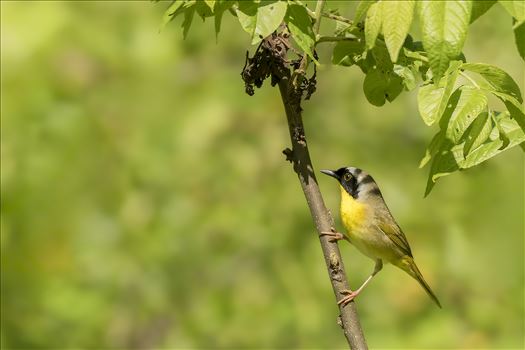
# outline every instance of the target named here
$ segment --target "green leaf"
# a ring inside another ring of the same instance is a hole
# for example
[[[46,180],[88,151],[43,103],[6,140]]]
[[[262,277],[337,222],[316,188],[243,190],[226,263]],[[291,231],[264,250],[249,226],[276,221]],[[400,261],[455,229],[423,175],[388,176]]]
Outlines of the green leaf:
[[[395,74],[396,74],[401,78],[402,78],[403,83],[407,91],[409,91],[413,90],[416,86],[416,75],[415,75],[413,70],[406,66],[399,65],[395,64],[393,69]]]
[[[464,161],[463,152],[463,144],[455,145],[449,140],[445,139],[440,143],[440,148],[433,160],[430,171],[425,192],[425,197],[429,194],[434,186],[437,179],[450,174],[455,171],[459,170],[459,163]]]
[[[374,47],[370,51],[376,63],[377,69],[384,71],[393,71],[393,64],[391,60],[385,43],[379,40]]]
[[[470,151],[479,147],[483,143],[487,140],[492,130],[492,118],[489,113],[492,113],[491,111],[488,113],[483,111],[474,121],[466,133],[464,150],[464,154],[467,155]]]
[[[237,17],[242,28],[253,38],[255,30],[257,19],[257,14],[258,4],[252,1],[240,1],[236,10]]]
[[[365,16],[368,10],[372,4],[376,2],[376,0],[361,0],[357,6],[354,19],[354,23],[357,23],[361,21]]]
[[[476,165],[510,148],[523,143],[525,139],[525,134],[518,124],[516,120],[512,119],[508,112],[496,113],[483,111],[478,113],[474,121],[469,124],[468,111],[473,114],[479,112],[479,106],[487,105],[482,96],[482,90],[464,86],[455,91],[451,96],[446,110],[440,122],[440,132],[435,136],[428,148],[425,156],[419,165],[423,166],[433,158],[429,174],[425,196],[429,194],[437,179],[460,169],[466,169]],[[466,129],[462,136],[458,136],[465,127]]]
[[[404,47],[403,50],[405,56],[416,60],[428,60],[425,51],[417,52],[419,50],[411,49]],[[416,42],[414,43],[418,43],[420,42]],[[423,48],[420,49],[423,50]]]
[[[487,108],[487,103],[488,103],[486,95],[479,89],[468,86],[464,86],[457,89],[461,91],[461,95],[457,104],[452,113],[446,133],[446,137],[451,140],[454,144],[458,143],[461,137],[470,125],[479,114]]]
[[[384,72],[376,68],[369,70],[364,79],[363,88],[367,100],[372,104],[376,106],[384,106],[385,100],[392,101],[399,95],[403,87],[401,78],[392,72]]]
[[[438,152],[444,143],[445,141],[450,143],[450,140],[447,140],[445,135],[447,130],[450,119],[458,103],[461,96],[461,89],[456,89],[451,95],[448,101],[447,105],[439,122],[440,131],[436,134],[428,148],[425,156],[420,163],[420,167],[422,167],[433,157],[438,154]],[[433,175],[431,173],[429,176]]]
[[[512,17],[516,18],[517,21],[520,22],[525,20],[525,1],[521,0],[499,0],[498,2],[503,6]]]
[[[287,15],[285,20],[292,36],[300,48],[310,56],[314,60],[315,60],[312,49],[315,44],[315,36],[312,27],[312,22],[305,7],[297,4],[289,4]]]
[[[182,24],[183,30],[183,38],[186,39],[188,33],[192,23],[195,11],[195,7],[193,6],[189,8],[184,12],[184,20]]]
[[[482,145],[468,154],[465,159],[462,163],[462,167],[466,169],[472,167],[481,163],[484,161],[489,159],[501,152],[500,149],[504,142],[498,139],[494,141],[489,142]]]
[[[384,13],[382,25],[382,30],[385,40],[392,62],[396,62],[398,57],[399,51],[402,47],[411,25],[414,11],[415,1],[411,0],[394,1],[392,0],[383,2],[383,13]]]
[[[445,146],[440,158],[436,161],[433,175],[432,176],[432,181],[435,182],[439,178],[448,175],[453,172],[459,169],[459,165],[464,161],[463,150],[464,144],[454,145],[446,140],[444,143]]]
[[[214,24],[216,36],[216,41],[221,27],[222,19],[224,12],[231,8],[235,2],[231,0],[223,0],[221,1],[217,1],[215,2],[214,13]]]
[[[514,30],[515,40],[520,57],[524,60],[525,60],[525,21],[524,21],[519,24],[517,22],[514,26]]]
[[[208,6],[211,11],[213,11],[216,3],[216,0],[204,0],[204,3]]]
[[[439,84],[429,84],[420,88],[418,94],[418,108],[423,121],[429,126],[434,124],[443,114],[456,82],[459,71],[458,69],[462,62],[457,61],[453,61],[445,74],[445,78],[440,80]]]
[[[345,22],[339,21],[337,20],[335,21],[336,25],[334,32],[334,35],[337,36],[343,36],[348,29],[352,27],[352,25]]]
[[[525,135],[522,130],[516,122],[516,121],[510,118],[507,112],[496,114],[495,118],[498,122],[498,126],[493,128],[491,135],[491,139],[474,149],[468,154],[463,162],[461,162],[461,168],[466,169],[474,166],[504,151],[522,143],[525,141]],[[500,134],[503,133],[508,143],[505,147],[505,142],[496,136]]]
[[[164,13],[161,24],[159,30],[162,30],[166,25],[168,23],[176,18],[179,14],[183,12],[183,8],[180,7],[184,4],[184,0],[175,0],[168,8]]]
[[[434,135],[434,136],[426,150],[424,156],[421,160],[419,166],[419,168],[423,168],[431,159],[431,158],[435,156],[439,149],[439,147],[444,139],[443,133],[441,131]]]
[[[198,1],[197,1],[195,5],[195,9],[197,13],[202,19],[204,22],[205,20],[205,18],[214,16],[213,15],[213,11],[207,4],[207,3],[202,0]]]
[[[363,90],[366,97],[368,101],[372,104],[376,106],[380,106],[384,105],[385,101],[385,93],[386,85],[383,74],[377,69],[371,69],[365,77],[363,85]]]
[[[487,86],[481,86],[483,87],[501,100],[505,105],[507,109],[510,114],[511,118],[515,119],[515,120],[525,132],[525,114],[523,110],[523,107],[519,101],[513,97],[504,93],[499,92],[486,87]]]
[[[472,5],[472,1],[442,1],[429,0],[418,2],[418,12],[421,24],[421,29],[423,36],[423,45],[428,54],[429,61],[432,72],[436,80],[439,80],[447,69],[450,61],[459,57],[467,34],[469,24]]]
[[[490,85],[493,90],[499,92],[509,95],[513,97],[522,103],[523,101],[519,87],[509,74],[504,71],[498,67],[487,64],[481,63],[465,63],[461,65],[461,70],[462,69],[480,74]]]
[[[493,117],[494,123],[495,121],[496,129],[498,130],[499,138],[502,142],[502,144],[500,147],[500,149],[506,148],[510,143],[510,139],[506,133],[506,131],[501,124],[499,118]]]
[[[479,1],[473,1],[472,6],[472,10],[470,19],[470,23],[472,23],[490,9],[496,2],[496,0],[485,0]]]
[[[506,148],[509,148],[519,144],[525,141],[525,134],[521,127],[518,125],[517,121],[510,116],[508,112],[501,112],[503,113],[496,114],[495,117],[500,133],[504,133],[510,142]]]
[[[462,68],[479,74],[485,79],[482,81],[478,81],[479,86],[483,89],[488,91],[497,97],[504,103],[513,119],[515,119],[522,129],[525,130],[525,115],[522,104],[523,100],[518,86],[514,80],[504,71],[496,67],[485,64],[463,64]]]
[[[383,13],[382,11],[383,3],[384,2],[380,1],[372,4],[368,9],[365,21],[365,38],[367,46],[370,49],[375,46],[375,42],[380,32],[382,23]]]
[[[460,99],[462,93],[460,89],[456,89],[451,95],[446,108],[439,122],[440,129],[439,133],[435,136],[430,145],[425,156],[420,163],[420,167],[424,166],[432,158],[425,194],[426,197],[433,188],[436,179],[433,175],[437,174],[442,174],[437,177],[446,175],[450,172],[457,170],[458,165],[451,151],[453,144],[451,140],[447,139],[445,135],[452,115],[456,108]]]
[[[288,2],[274,1],[261,1],[258,8],[257,13],[256,24],[254,34],[252,38],[252,45],[256,44],[274,32],[279,26],[283,21],[287,11]]]
[[[517,122],[522,129],[524,132],[525,130],[525,114],[523,111],[523,107],[511,99],[506,99],[504,96],[500,95],[496,95],[503,101],[509,112],[511,117]]]
[[[355,41],[339,41],[335,46],[333,52],[332,59],[332,63],[336,65],[347,66],[351,66],[363,58],[364,45],[361,42]]]

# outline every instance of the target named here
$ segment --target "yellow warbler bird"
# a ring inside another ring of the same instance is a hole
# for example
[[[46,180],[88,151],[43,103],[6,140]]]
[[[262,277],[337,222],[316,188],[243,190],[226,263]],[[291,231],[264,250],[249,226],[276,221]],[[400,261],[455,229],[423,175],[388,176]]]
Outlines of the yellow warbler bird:
[[[392,216],[383,198],[379,187],[370,175],[360,169],[353,167],[344,167],[337,170],[321,170],[321,172],[337,179],[340,185],[341,194],[340,213],[343,224],[348,231],[347,235],[335,231],[331,232],[325,232],[321,234],[333,236],[332,240],[339,240],[344,239],[348,241],[364,254],[376,261],[373,272],[356,291],[345,291],[346,296],[337,303],[344,305],[355,298],[378,272],[382,269],[383,261],[395,265],[417,280],[426,292],[440,308],[440,303],[415,264],[411,249],[404,234]]]

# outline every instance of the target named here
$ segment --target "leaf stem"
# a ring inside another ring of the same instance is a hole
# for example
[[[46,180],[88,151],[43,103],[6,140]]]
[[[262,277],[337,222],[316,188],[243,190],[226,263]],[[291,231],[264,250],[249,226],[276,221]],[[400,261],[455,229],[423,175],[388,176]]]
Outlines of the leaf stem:
[[[331,13],[321,12],[321,16],[324,17],[343,22],[349,24],[353,24],[353,21],[344,17],[337,15]],[[311,10],[300,0],[291,0],[304,7],[305,7],[307,12],[309,16],[316,20],[317,20],[318,16],[317,7],[318,6],[320,5],[318,0],[315,12]],[[324,2],[324,0],[320,2]],[[324,6],[324,4],[321,5]]]
[[[346,23],[352,25],[353,23],[353,21],[344,17],[330,13],[322,13],[322,16],[325,17],[330,18],[330,19]]]
[[[353,36],[352,37],[346,36],[345,37],[341,36],[322,36],[318,38],[317,43],[328,42],[350,41],[356,41],[359,39]]]
[[[428,58],[422,55],[415,51],[411,51],[410,55],[406,55],[409,57],[416,58],[422,61],[423,62],[427,63],[429,62]]]
[[[324,12],[322,12],[325,5],[325,0],[318,0],[316,5],[315,14],[315,22],[313,28],[314,34],[316,37],[319,32],[320,24],[323,13]]]

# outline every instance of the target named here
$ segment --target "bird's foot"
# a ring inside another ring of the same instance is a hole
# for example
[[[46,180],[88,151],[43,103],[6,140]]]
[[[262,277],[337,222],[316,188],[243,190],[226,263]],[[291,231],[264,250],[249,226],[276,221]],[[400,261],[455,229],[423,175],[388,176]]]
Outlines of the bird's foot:
[[[358,296],[359,292],[360,291],[342,290],[340,293],[344,295],[345,295],[342,299],[337,302],[338,305],[340,305],[344,306],[354,299],[354,298]]]
[[[345,239],[345,235],[339,232],[337,232],[332,226],[331,231],[324,231],[319,234],[322,236],[330,236],[329,241],[329,242],[333,243],[338,241],[341,240]]]

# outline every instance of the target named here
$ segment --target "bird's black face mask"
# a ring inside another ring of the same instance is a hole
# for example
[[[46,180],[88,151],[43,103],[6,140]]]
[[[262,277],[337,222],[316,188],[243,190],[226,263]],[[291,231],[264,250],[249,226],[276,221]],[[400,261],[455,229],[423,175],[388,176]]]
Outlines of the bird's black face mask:
[[[321,172],[325,174],[333,177],[337,179],[341,185],[353,198],[357,198],[358,191],[358,187],[357,178],[358,173],[353,174],[348,168],[344,167],[334,171],[330,170],[321,170]],[[356,173],[357,171],[360,169],[356,169]]]
[[[353,198],[357,198],[358,190],[357,175],[359,174],[352,174],[348,168],[341,168],[336,171],[336,173],[339,177],[339,181],[341,185]]]

